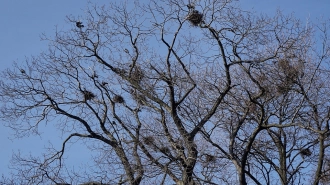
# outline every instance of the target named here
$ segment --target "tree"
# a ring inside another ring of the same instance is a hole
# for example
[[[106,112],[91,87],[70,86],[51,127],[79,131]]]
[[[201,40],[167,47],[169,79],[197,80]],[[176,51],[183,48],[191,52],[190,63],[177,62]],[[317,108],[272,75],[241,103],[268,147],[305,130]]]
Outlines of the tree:
[[[45,38],[50,44],[49,50],[26,62],[25,66],[15,65],[13,69],[3,72],[0,88],[2,106],[1,117],[5,120],[19,120],[9,125],[19,134],[34,133],[40,124],[53,124],[63,133],[67,135],[61,146],[54,146],[45,156],[24,158],[17,154],[14,159],[18,166],[15,178],[26,184],[77,183],[96,181],[107,184],[242,184],[317,184],[329,182],[329,98],[328,65],[329,49],[327,23],[314,26],[303,25],[293,17],[284,15],[279,11],[274,18],[243,11],[230,0],[200,1],[190,4],[180,0],[172,0],[164,2],[154,1],[142,2],[136,1],[134,7],[125,3],[111,3],[108,8],[91,6],[83,20],[85,26],[76,26],[80,19],[67,17],[72,24],[72,29],[57,32],[55,38]],[[92,143],[93,150],[101,153],[95,160],[94,173],[80,174],[66,168],[63,159],[67,144],[76,138],[82,139],[87,143]],[[2,181],[13,183],[9,179]]]

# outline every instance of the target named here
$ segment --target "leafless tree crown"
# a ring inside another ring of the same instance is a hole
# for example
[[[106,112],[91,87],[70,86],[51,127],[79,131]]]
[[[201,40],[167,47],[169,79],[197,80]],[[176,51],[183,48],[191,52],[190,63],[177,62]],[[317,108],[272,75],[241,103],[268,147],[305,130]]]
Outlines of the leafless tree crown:
[[[180,185],[219,184],[284,184],[326,184],[330,183],[329,126],[330,121],[329,54],[328,23],[305,25],[293,17],[284,15],[279,11],[273,18],[241,10],[232,0],[204,0],[189,2],[178,0],[160,1],[152,0],[129,2],[115,1],[106,6],[90,6],[85,17],[68,17],[68,21],[72,24],[70,29],[57,31],[54,38],[43,38],[50,43],[49,50],[23,63],[16,63],[12,69],[3,71],[0,84],[1,118],[21,137],[31,134],[39,134],[38,129],[42,124],[54,126],[65,137],[61,146],[49,146],[41,156],[25,156],[18,153],[13,156],[14,177],[3,177],[1,184],[47,184],[97,182],[103,184],[176,184]],[[71,169],[66,163],[67,147],[80,139],[91,149],[93,160],[86,169],[77,168]]]

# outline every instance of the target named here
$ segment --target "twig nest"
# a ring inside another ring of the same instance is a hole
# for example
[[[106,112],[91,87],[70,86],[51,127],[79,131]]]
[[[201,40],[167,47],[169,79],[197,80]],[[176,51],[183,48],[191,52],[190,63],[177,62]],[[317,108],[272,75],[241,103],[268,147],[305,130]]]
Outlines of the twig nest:
[[[114,102],[117,103],[124,103],[124,98],[123,97],[119,95],[115,95],[113,99]]]
[[[279,67],[283,72],[286,76],[286,81],[291,82],[297,78],[299,74],[299,72],[295,67],[295,66],[290,65],[290,62],[288,60],[282,59],[278,61],[278,65]]]
[[[312,153],[309,148],[305,148],[307,149],[301,149],[300,151],[301,155],[307,156],[311,156],[312,154]]]
[[[131,74],[131,78],[135,81],[138,82],[142,82],[140,81],[144,78],[144,74],[140,67],[135,67],[132,72]]]
[[[192,10],[188,15],[187,19],[193,26],[197,26],[202,23],[203,19],[203,14],[201,13],[197,10]]]
[[[207,153],[205,158],[206,162],[214,162],[216,159],[216,157],[212,155],[208,154]]]
[[[290,88],[291,89],[289,85],[281,84],[279,85],[278,85],[276,89],[279,94],[284,94],[288,92],[289,90],[290,92]]]
[[[144,138],[144,142],[145,144],[151,146],[149,145],[153,145],[154,141],[154,138],[151,136],[146,137]]]
[[[92,92],[85,90],[83,91],[82,92],[84,96],[84,99],[87,100],[91,100],[91,99],[96,97]]]

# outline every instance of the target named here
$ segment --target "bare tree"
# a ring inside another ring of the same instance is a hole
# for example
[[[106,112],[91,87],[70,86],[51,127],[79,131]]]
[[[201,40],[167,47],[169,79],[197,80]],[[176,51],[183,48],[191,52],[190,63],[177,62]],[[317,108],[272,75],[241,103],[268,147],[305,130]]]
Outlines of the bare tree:
[[[18,136],[37,132],[40,124],[52,124],[66,136],[61,146],[50,147],[42,157],[15,155],[13,159],[17,173],[12,176],[25,184],[47,184],[97,182],[104,184],[176,184],[180,185],[215,184],[283,184],[327,183],[329,178],[329,106],[328,65],[329,49],[326,23],[315,28],[303,26],[294,17],[286,16],[279,12],[273,17],[261,16],[241,10],[232,0],[198,1],[188,3],[180,0],[139,2],[135,0],[134,5],[119,1],[104,7],[90,6],[85,18],[67,17],[73,28],[65,31],[57,31],[55,38],[43,38],[50,43],[49,50],[21,65],[16,64],[14,68],[3,72],[0,86],[1,116],[6,121],[17,120],[9,125],[16,131]],[[63,158],[69,143],[78,138],[92,145],[93,150],[100,154],[95,157],[92,173],[88,171],[84,174],[68,169]],[[316,33],[324,36],[317,41]],[[16,182],[3,178],[3,182]]]

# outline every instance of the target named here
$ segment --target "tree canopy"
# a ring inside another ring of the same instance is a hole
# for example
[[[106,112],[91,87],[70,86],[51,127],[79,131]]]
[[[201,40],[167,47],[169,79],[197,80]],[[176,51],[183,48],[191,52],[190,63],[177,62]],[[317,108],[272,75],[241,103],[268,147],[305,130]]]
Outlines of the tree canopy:
[[[260,15],[242,10],[233,0],[203,0],[188,4],[182,0],[156,1],[157,0],[127,2],[115,1],[106,6],[90,6],[84,17],[66,17],[72,25],[69,30],[57,30],[55,38],[43,38],[49,42],[49,49],[38,56],[30,58],[22,65],[17,63],[12,68],[2,72],[0,84],[1,118],[20,136],[38,132],[39,125],[54,125],[65,137],[61,145],[48,149],[44,155],[26,158],[15,154],[16,173],[11,177],[2,178],[1,184],[58,184],[62,183],[77,184],[91,181],[103,184],[175,184],[180,185],[217,184],[284,184],[327,184],[330,180],[330,133],[329,129],[330,111],[329,54],[328,21],[307,25],[292,16],[284,15],[279,10],[275,16]],[[67,167],[63,158],[68,143],[78,138],[93,145],[92,151],[98,152],[93,161],[93,169],[83,174]]]

